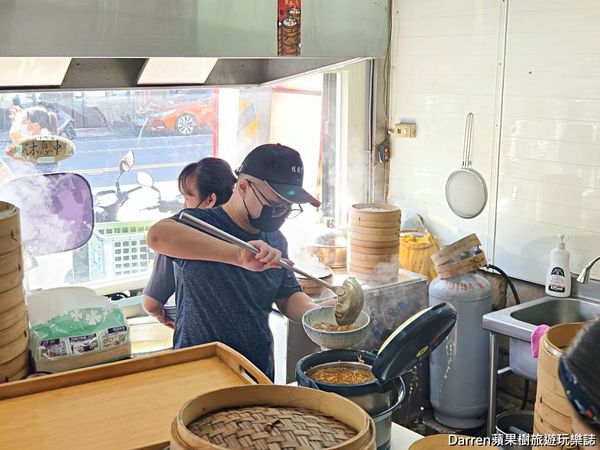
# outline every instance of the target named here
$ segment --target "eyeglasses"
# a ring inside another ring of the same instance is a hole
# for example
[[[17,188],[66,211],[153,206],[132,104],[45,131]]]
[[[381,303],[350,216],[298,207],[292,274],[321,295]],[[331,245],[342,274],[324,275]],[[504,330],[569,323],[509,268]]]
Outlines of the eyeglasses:
[[[255,188],[253,183],[248,180],[248,183],[255,194],[261,205],[271,207],[273,211],[273,217],[280,217],[284,216],[289,219],[296,217],[303,212],[301,205],[295,205],[290,202],[290,206],[285,206],[285,207],[273,205],[260,191],[257,187]]]

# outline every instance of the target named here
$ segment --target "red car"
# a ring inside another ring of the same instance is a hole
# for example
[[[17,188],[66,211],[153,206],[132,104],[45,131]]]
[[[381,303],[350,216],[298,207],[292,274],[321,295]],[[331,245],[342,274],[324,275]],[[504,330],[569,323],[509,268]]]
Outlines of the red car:
[[[213,110],[211,102],[190,102],[176,105],[172,109],[159,113],[150,116],[146,125],[146,129],[151,132],[176,134],[186,136],[191,135],[200,131],[207,130],[211,128],[213,120]]]

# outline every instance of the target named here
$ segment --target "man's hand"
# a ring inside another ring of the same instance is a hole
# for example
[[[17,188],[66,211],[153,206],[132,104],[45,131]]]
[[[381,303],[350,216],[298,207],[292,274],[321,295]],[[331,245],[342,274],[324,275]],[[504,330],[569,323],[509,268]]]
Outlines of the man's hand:
[[[282,268],[279,264],[281,257],[281,251],[268,245],[263,241],[249,241],[248,243],[256,247],[259,251],[256,255],[246,250],[240,248],[239,255],[240,266],[248,270],[258,272],[273,268]]]

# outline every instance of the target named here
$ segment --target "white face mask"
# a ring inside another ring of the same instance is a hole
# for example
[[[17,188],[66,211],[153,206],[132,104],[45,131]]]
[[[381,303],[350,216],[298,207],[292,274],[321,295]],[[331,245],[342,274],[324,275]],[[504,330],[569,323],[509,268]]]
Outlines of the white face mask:
[[[27,125],[25,124],[21,124],[19,130],[21,135],[24,136],[30,136],[31,134]]]

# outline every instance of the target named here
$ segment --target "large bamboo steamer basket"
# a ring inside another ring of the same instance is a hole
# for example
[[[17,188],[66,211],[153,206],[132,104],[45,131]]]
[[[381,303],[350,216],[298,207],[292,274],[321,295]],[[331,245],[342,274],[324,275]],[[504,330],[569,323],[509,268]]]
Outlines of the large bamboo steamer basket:
[[[562,413],[556,411],[549,406],[545,403],[536,402],[535,408],[539,410],[540,420],[541,424],[551,427],[558,430],[563,430],[571,428],[571,423],[572,419],[570,415],[568,416]]]
[[[0,293],[5,292],[17,287],[22,287],[22,283],[24,275],[22,270],[18,269],[14,271],[4,275],[0,275]]]
[[[477,449],[490,450],[498,450],[498,447],[492,446],[463,446],[455,445],[451,446],[449,443],[449,434],[437,434],[433,435],[427,436],[414,442],[409,448],[409,450],[448,450],[452,449],[471,450]],[[465,439],[473,438],[469,436],[464,436],[456,434],[455,436]]]
[[[389,228],[374,228],[356,227],[353,226],[349,227],[348,236],[355,237],[358,239],[371,239],[372,237],[379,238],[385,237],[391,239],[391,240],[400,238],[400,231],[399,227]]]
[[[360,221],[365,220],[371,222],[393,222],[397,221],[400,222],[401,218],[401,210],[397,206],[384,203],[359,203],[351,206],[349,214],[350,221]]]
[[[25,367],[13,375],[7,378],[7,382],[10,382],[22,380],[28,376],[30,372],[28,367]]]
[[[586,323],[569,323],[556,325],[550,328],[540,341],[540,349],[538,359],[536,404],[534,410],[534,427],[541,432],[550,432],[571,434],[572,430],[571,425],[571,407],[558,376],[558,366],[559,358]],[[559,424],[563,425],[559,429]]]
[[[354,228],[379,229],[389,229],[400,228],[401,222],[400,220],[380,221],[358,219],[350,218],[348,224],[350,228]]]
[[[398,258],[397,254],[372,255],[355,252],[352,252],[348,257],[348,261],[350,261],[357,265],[365,267],[371,267],[378,264],[396,262]]]
[[[368,414],[360,407],[351,401],[335,394],[323,392],[308,388],[284,386],[261,386],[257,385],[222,389],[206,393],[195,398],[184,404],[179,413],[172,423],[170,447],[173,450],[220,450],[225,448],[211,443],[201,438],[190,431],[187,426],[199,418],[220,410],[254,406],[262,406],[296,408],[304,408],[333,418],[353,428],[357,433],[354,437],[345,442],[328,448],[338,450],[375,450],[374,423]]]
[[[23,311],[20,317],[13,318],[14,322],[8,327],[4,329],[0,329],[0,347],[7,345],[11,342],[15,341],[18,337],[26,332],[29,328],[28,316],[26,311]]]
[[[29,370],[29,349],[19,355],[3,364],[0,365],[0,383],[11,381],[22,378],[28,374]]]
[[[10,252],[0,256],[0,276],[2,276],[17,270],[22,270],[23,267],[21,250],[22,249],[18,248]]]
[[[21,244],[19,209],[13,205],[5,202],[0,202],[0,255],[4,255],[20,249]]]
[[[388,246],[388,245],[381,247],[371,247],[363,246],[362,243],[364,241],[355,241],[354,243],[350,243],[349,251],[349,255],[352,255],[352,253],[359,253],[363,255],[394,255],[397,257],[399,253],[399,250],[397,246]]]
[[[9,290],[0,293],[0,316],[4,313],[17,307],[21,303],[25,303],[25,299],[22,286],[20,283],[19,285]],[[9,325],[3,327],[1,325],[0,329],[8,327]],[[14,323],[15,317],[12,317]],[[0,320],[0,325],[3,323]]]
[[[399,254],[398,242],[397,239],[390,241],[360,240],[349,235],[349,250],[350,254],[354,250],[364,253],[371,254]]]
[[[29,345],[29,328],[26,331],[18,336],[17,339],[11,342],[4,346],[0,347],[0,364],[4,364],[8,362],[17,357],[28,349]]]
[[[16,306],[1,313],[0,314],[0,329],[3,330],[10,327],[10,326],[14,325],[15,321],[20,319],[27,311],[25,301],[23,300],[17,303]]]

